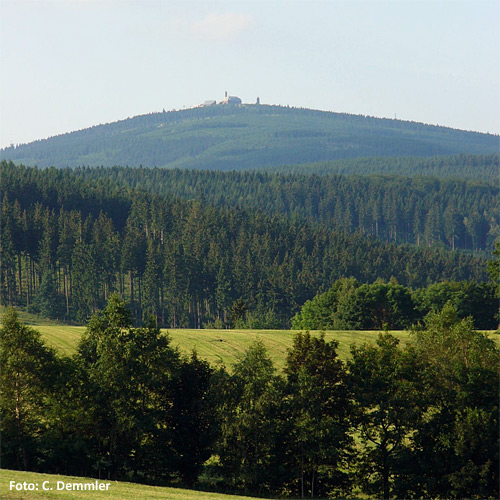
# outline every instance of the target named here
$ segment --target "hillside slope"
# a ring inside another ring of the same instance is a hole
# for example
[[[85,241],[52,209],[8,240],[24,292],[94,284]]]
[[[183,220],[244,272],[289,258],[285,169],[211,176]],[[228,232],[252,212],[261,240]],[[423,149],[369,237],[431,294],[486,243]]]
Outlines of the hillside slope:
[[[479,154],[498,153],[499,143],[498,136],[463,131],[411,122],[274,106],[246,105],[242,106],[217,106],[144,115],[1,150],[0,158],[30,165],[63,167],[85,165],[111,166],[116,165],[232,170],[259,168],[275,165],[295,164],[372,156],[424,156],[447,155],[462,153]]]
[[[179,500],[249,500],[253,497],[215,493],[177,488],[152,486],[128,482],[99,480],[99,484],[109,484],[108,489],[104,486],[102,490],[79,490],[80,486],[72,486],[75,485],[95,484],[96,480],[92,478],[46,474],[32,472],[9,470],[1,470],[0,479],[0,486],[3,498],[13,500],[52,499],[69,500],[79,500],[83,498],[125,500]],[[18,491],[14,488],[10,488],[11,481],[21,485],[25,482],[34,485],[35,491]]]

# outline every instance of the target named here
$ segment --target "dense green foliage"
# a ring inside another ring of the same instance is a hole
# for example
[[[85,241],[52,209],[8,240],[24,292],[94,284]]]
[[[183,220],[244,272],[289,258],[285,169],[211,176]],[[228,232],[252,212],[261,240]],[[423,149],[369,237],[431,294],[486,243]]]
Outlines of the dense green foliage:
[[[0,385],[1,389],[0,416],[2,439],[2,464],[8,463],[12,468],[28,470],[35,468],[38,457],[39,445],[35,444],[40,437],[42,419],[47,409],[47,398],[58,379],[58,366],[55,351],[45,346],[38,332],[20,323],[16,313],[12,308],[3,315],[0,339]]]
[[[488,270],[490,277],[496,288],[497,295],[500,299],[500,239],[495,244],[495,249],[493,252],[493,258],[488,261]]]
[[[498,308],[498,297],[493,283],[458,282],[445,282],[430,285],[426,288],[418,289],[413,291],[393,281],[386,283],[380,281],[370,284],[362,284],[353,278],[347,279],[343,278],[335,282],[329,290],[306,302],[299,312],[292,319],[292,329],[348,329],[352,330],[381,329],[399,329],[406,328],[418,321],[422,321],[429,312],[439,310],[449,303],[456,307],[460,318],[471,317],[477,329],[494,329],[499,325]]]
[[[486,280],[485,263],[481,257],[436,249],[383,243],[365,236],[315,227],[299,219],[290,220],[232,207],[217,207],[201,201],[186,201],[128,190],[109,182],[94,184],[82,181],[77,174],[53,169],[39,170],[3,163],[2,177],[0,280],[0,305],[26,306],[48,316],[84,320],[104,305],[111,293],[116,290],[130,302],[135,320],[141,322],[151,314],[160,325],[175,327],[200,327],[207,325],[277,328],[288,324],[290,318],[302,304],[343,276],[352,276],[364,283],[394,277],[404,286],[418,287],[445,280]]]
[[[362,446],[357,469],[358,479],[365,491],[376,494],[378,498],[388,499],[393,496],[394,483],[399,484],[399,468],[405,466],[406,453],[415,459],[420,451],[413,447],[412,438],[419,427],[429,406],[426,399],[428,383],[425,362],[411,347],[404,350],[398,349],[398,340],[388,334],[379,336],[376,346],[352,347],[352,359],[348,361],[349,377],[349,385],[354,397],[355,405],[354,420],[359,431]],[[408,497],[413,485],[408,487],[399,492],[403,499]]]
[[[399,243],[411,243],[424,246],[442,246],[454,249],[491,250],[494,240],[500,233],[498,211],[498,186],[472,181],[450,180],[388,176],[357,176],[253,173],[249,172],[216,172],[115,167],[111,168],[77,168],[75,174],[82,181],[100,185],[111,182],[123,187],[142,190],[155,194],[173,196],[183,199],[200,199],[218,206],[238,206],[262,211],[269,214],[298,218],[321,224],[331,229],[360,233]]]
[[[373,157],[346,159],[333,161],[271,167],[264,169],[269,173],[285,173],[325,175],[329,174],[338,175],[349,175],[353,174],[360,175],[396,175],[412,177],[432,177],[444,179],[467,179],[495,183],[498,179],[498,174],[500,158],[498,154],[480,155],[461,154],[459,155],[428,157],[401,157],[397,158],[385,157]]]
[[[399,348],[396,340],[389,335],[381,336],[377,346],[353,347],[352,360],[347,363],[351,387],[357,407],[356,420],[363,446],[358,464],[359,479],[367,492],[376,493],[378,498],[493,498],[498,495],[498,401],[499,365],[498,352],[486,336],[473,331],[471,319],[458,320],[456,310],[448,305],[440,312],[429,313],[424,326],[414,331],[414,342],[404,349]]]
[[[110,124],[102,125],[15,147],[6,148],[0,152],[0,158],[30,165],[62,167],[112,165],[148,166],[227,170],[244,169],[371,156],[431,156],[463,153],[476,154],[498,154],[499,141],[497,136],[463,131],[411,122],[274,106],[248,106],[218,106],[144,115]]]
[[[212,370],[195,356],[184,360],[155,326],[132,328],[130,313],[118,297],[112,296],[105,310],[91,319],[74,357],[59,359],[40,341],[38,333],[21,325],[12,309],[7,314],[1,331],[2,353],[2,402],[3,465],[19,469],[57,472],[113,478],[119,477],[145,481],[164,481],[176,473],[189,485],[198,476],[200,466],[210,455],[207,451],[211,441],[206,416],[209,412],[205,399]],[[10,369],[13,363],[22,363],[22,369]],[[190,436],[191,443],[182,438],[187,432]],[[39,362],[49,358],[51,365]]]
[[[282,373],[277,373],[262,343],[252,344],[229,373],[222,366],[215,370],[194,355],[184,359],[154,325],[133,329],[130,314],[121,299],[113,294],[103,312],[93,316],[74,356],[61,358],[43,344],[37,332],[21,324],[14,309],[6,313],[0,333],[0,427],[3,443],[3,467],[9,468],[127,480],[157,484],[192,484],[216,487],[221,491],[288,497],[351,497],[362,492],[377,498],[498,499],[499,464],[498,401],[500,353],[491,340],[474,330],[470,319],[460,320],[451,304],[426,316],[424,324],[412,332],[412,341],[403,349],[391,334],[380,335],[377,344],[353,346],[346,364],[336,356],[337,343],[305,333],[297,334]]]

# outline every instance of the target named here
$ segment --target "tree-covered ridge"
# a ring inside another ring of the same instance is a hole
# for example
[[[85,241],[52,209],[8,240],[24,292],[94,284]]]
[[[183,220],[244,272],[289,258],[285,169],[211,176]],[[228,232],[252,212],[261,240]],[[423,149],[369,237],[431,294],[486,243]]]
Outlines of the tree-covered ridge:
[[[266,168],[265,171],[269,172],[325,175],[329,174],[344,175],[371,175],[375,174],[408,176],[409,177],[421,176],[448,179],[466,179],[497,183],[500,164],[500,158],[499,154],[480,155],[461,154],[445,156],[425,157],[381,157],[349,158],[324,162],[308,163],[292,165],[284,165]]]
[[[10,166],[7,175],[2,176],[0,295],[2,305],[30,306],[48,316],[83,319],[101,307],[113,291],[118,291],[129,300],[137,321],[153,315],[161,325],[201,327],[208,324],[283,327],[303,303],[343,276],[353,276],[364,283],[394,277],[402,284],[417,287],[444,280],[485,280],[486,276],[484,258],[436,249],[383,243],[370,238],[314,226],[299,220],[288,220],[234,207],[218,207],[201,201],[189,201],[129,190],[107,181],[93,185],[70,171],[42,170]]]
[[[218,206],[237,206],[259,210],[269,214],[298,218],[321,224],[331,229],[360,233],[398,243],[410,243],[419,246],[441,246],[453,249],[492,250],[494,241],[500,234],[498,211],[498,187],[477,181],[426,178],[422,177],[315,175],[256,172],[214,172],[174,169],[113,167],[109,168],[80,168],[74,173],[85,181],[95,181],[100,185],[110,181],[124,187],[186,199],[201,199]]]
[[[460,153],[481,154],[493,154],[498,152],[499,138],[493,135],[468,132],[418,123],[275,106],[246,105],[242,106],[218,106],[144,115],[5,149],[0,152],[0,158],[30,165],[63,167],[84,165],[97,166],[127,165],[229,170],[236,170],[358,157],[385,156],[422,156],[451,155]]]

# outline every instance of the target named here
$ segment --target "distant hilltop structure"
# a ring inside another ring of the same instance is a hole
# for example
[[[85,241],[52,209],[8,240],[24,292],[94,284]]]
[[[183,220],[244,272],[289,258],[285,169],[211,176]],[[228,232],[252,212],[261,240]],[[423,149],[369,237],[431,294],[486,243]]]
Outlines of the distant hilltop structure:
[[[205,102],[199,106],[201,107],[206,107],[218,105],[241,105],[242,101],[240,97],[228,95],[228,91],[225,91],[224,99],[218,103],[217,102],[216,100],[209,100],[203,101]],[[255,104],[258,105],[260,104],[260,99],[258,96]]]
[[[226,90],[224,100],[220,103],[223,104],[242,104],[242,100],[239,97],[235,96],[229,96],[227,91]]]

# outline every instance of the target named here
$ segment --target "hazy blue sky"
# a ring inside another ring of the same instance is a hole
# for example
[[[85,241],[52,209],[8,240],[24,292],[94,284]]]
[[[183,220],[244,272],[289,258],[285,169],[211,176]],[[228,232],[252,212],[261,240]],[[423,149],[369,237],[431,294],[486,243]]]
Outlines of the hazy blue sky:
[[[160,0],[125,1],[59,0],[0,0],[0,33],[1,115],[0,146],[25,142],[149,112],[190,107],[209,99],[222,99],[225,90],[251,103],[260,95],[261,102],[369,115],[402,119],[494,133],[500,133],[500,0],[383,1],[291,0],[218,1]]]

